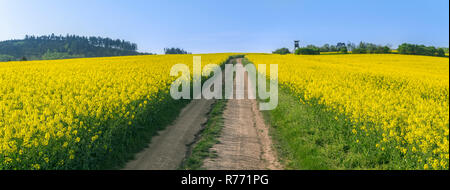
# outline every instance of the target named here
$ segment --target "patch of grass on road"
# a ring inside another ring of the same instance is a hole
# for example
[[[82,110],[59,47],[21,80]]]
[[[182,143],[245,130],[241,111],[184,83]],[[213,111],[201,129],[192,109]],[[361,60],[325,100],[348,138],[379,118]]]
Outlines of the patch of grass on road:
[[[203,161],[205,158],[216,157],[216,153],[209,151],[213,146],[219,142],[217,139],[220,135],[221,131],[223,127],[223,116],[222,114],[225,108],[227,101],[226,99],[218,100],[214,103],[208,118],[209,118],[203,130],[199,134],[198,138],[192,149],[190,154],[185,160],[180,168],[184,170],[198,170],[202,169]]]

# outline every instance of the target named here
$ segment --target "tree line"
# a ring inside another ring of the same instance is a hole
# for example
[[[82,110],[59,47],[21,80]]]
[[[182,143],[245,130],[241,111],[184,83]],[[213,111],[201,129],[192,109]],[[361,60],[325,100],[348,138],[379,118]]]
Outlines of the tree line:
[[[14,40],[0,41],[0,61],[15,61],[38,60],[47,60],[72,58],[95,57],[122,56],[131,55],[147,55],[152,53],[141,53],[137,52],[137,44],[123,40],[91,36],[91,37],[72,35],[68,35],[64,36],[51,34],[51,35],[36,36],[30,35],[26,35],[24,39]],[[164,53],[167,54],[192,54],[191,53],[181,48],[175,47],[164,48]]]
[[[186,51],[186,50],[179,48],[173,47],[171,48],[164,48],[164,53],[167,54],[193,54],[191,53]]]
[[[394,53],[389,45],[379,45],[365,42],[361,42],[357,45],[350,42],[346,43],[340,42],[335,45],[324,44],[323,46],[308,45],[305,47],[299,48],[295,50],[294,54],[303,55],[317,55],[323,52],[334,52],[344,54],[350,52],[353,54],[375,54],[383,54]],[[420,55],[437,56],[444,57],[446,52],[448,53],[448,48],[437,48],[433,46],[428,46],[413,44],[409,44],[405,43],[398,46],[396,53],[403,54],[416,55]],[[287,54],[291,53],[288,48],[280,48],[272,52],[274,54]]]
[[[93,46],[100,47],[117,49],[131,51],[137,51],[137,44],[122,40],[118,39],[115,39],[91,36],[91,37],[80,36],[74,35],[66,35],[66,36],[51,34],[51,35],[36,36],[38,37],[31,35],[32,36],[26,35],[24,40],[27,41],[38,41],[36,42],[43,41],[63,41],[75,43],[76,42],[81,43],[85,43]]]
[[[78,58],[85,57],[98,57],[117,56],[134,55],[147,54],[137,52],[137,44],[128,41],[116,39],[97,37],[89,37],[73,35],[68,35],[64,36],[51,34],[53,35],[33,36],[26,35],[24,39],[18,40],[9,40],[0,42],[0,61],[28,60],[51,59]]]
[[[445,55],[445,49],[443,48],[437,48],[433,46],[429,46],[413,44],[403,43],[398,48],[398,53],[403,54],[416,55],[420,55],[435,56],[444,57]],[[448,53],[448,49],[447,47],[447,51]]]

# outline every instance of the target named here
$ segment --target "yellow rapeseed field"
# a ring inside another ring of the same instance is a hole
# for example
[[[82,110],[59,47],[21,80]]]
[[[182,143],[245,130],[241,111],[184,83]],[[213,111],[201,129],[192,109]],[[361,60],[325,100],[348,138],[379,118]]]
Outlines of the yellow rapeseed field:
[[[150,55],[148,56],[135,56],[44,61],[10,62],[0,63],[0,169],[87,169],[98,168],[105,159],[121,159],[121,154],[127,151],[127,145],[134,143],[139,136],[137,130],[148,127],[158,128],[160,126],[144,126],[158,124],[159,119],[166,115],[150,115],[166,112],[171,108],[169,102],[175,102],[168,95],[171,82],[176,78],[169,75],[171,66],[178,63],[188,64],[192,66],[193,55]],[[207,54],[201,55],[203,64],[212,63],[219,64],[227,60],[230,54]]]
[[[299,97],[299,101],[309,104],[313,102],[326,106],[328,110],[344,116],[353,126],[351,132],[355,138],[353,142],[375,147],[375,150],[388,153],[390,161],[398,164],[392,168],[403,169],[449,169],[449,59],[436,57],[386,54],[368,55],[326,55],[314,56],[251,54],[247,56],[254,64],[279,64],[279,81],[280,85],[289,89]]]

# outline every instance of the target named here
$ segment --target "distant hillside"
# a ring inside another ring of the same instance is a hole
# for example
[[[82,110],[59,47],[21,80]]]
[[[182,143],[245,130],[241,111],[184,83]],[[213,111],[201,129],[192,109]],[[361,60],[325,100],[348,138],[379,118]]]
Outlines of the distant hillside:
[[[9,40],[0,42],[0,61],[29,60],[52,59],[78,58],[85,57],[103,57],[114,56],[137,55],[146,54],[137,52],[137,44],[122,40],[114,40],[109,38],[76,36],[77,35],[57,36],[53,34],[46,36],[26,36],[25,39],[19,40]]]

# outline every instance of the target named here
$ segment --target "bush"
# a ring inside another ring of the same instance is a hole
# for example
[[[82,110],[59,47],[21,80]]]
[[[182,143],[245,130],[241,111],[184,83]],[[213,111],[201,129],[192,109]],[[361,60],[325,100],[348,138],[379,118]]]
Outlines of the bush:
[[[404,43],[398,46],[398,53],[400,54],[417,55],[436,56],[445,56],[445,51],[441,48],[437,49],[433,46],[429,46],[413,44]]]
[[[183,49],[179,48],[171,47],[173,48],[164,48],[165,55],[166,54],[192,54],[188,52]]]
[[[274,54],[282,54],[280,55],[290,54],[291,53],[288,48],[280,48],[272,52]]]
[[[352,50],[352,54],[363,54],[367,53],[367,50],[363,48],[361,48],[357,47],[359,48],[355,48]]]
[[[14,60],[14,57],[13,56],[0,54],[0,62],[5,61],[10,61]]]
[[[341,47],[339,52],[343,54],[347,54],[348,52],[347,47],[343,46],[345,47]]]
[[[234,59],[243,58],[246,56],[243,54],[237,54],[239,55],[234,55],[230,56],[229,60],[230,59]]]
[[[296,50],[295,53],[295,54],[300,55],[318,55],[320,54],[320,50],[317,48],[300,48]]]
[[[370,53],[384,54],[385,53],[391,53],[391,51],[389,47],[387,46],[377,46],[375,50],[374,48]]]
[[[356,47],[352,49],[352,53],[355,54],[366,54],[364,53],[378,54],[391,53],[391,49],[387,46],[375,45],[377,44],[370,43],[360,42],[360,44]]]
[[[445,50],[443,48],[439,48],[437,51],[437,56],[442,57],[446,56],[445,55]]]
[[[383,53],[392,53],[392,50],[389,48],[391,47],[385,46],[383,48]]]
[[[66,52],[52,52],[48,50],[45,54],[42,55],[41,59],[45,60],[49,60],[64,59],[77,58],[81,58],[85,56],[81,55],[72,55]]]

